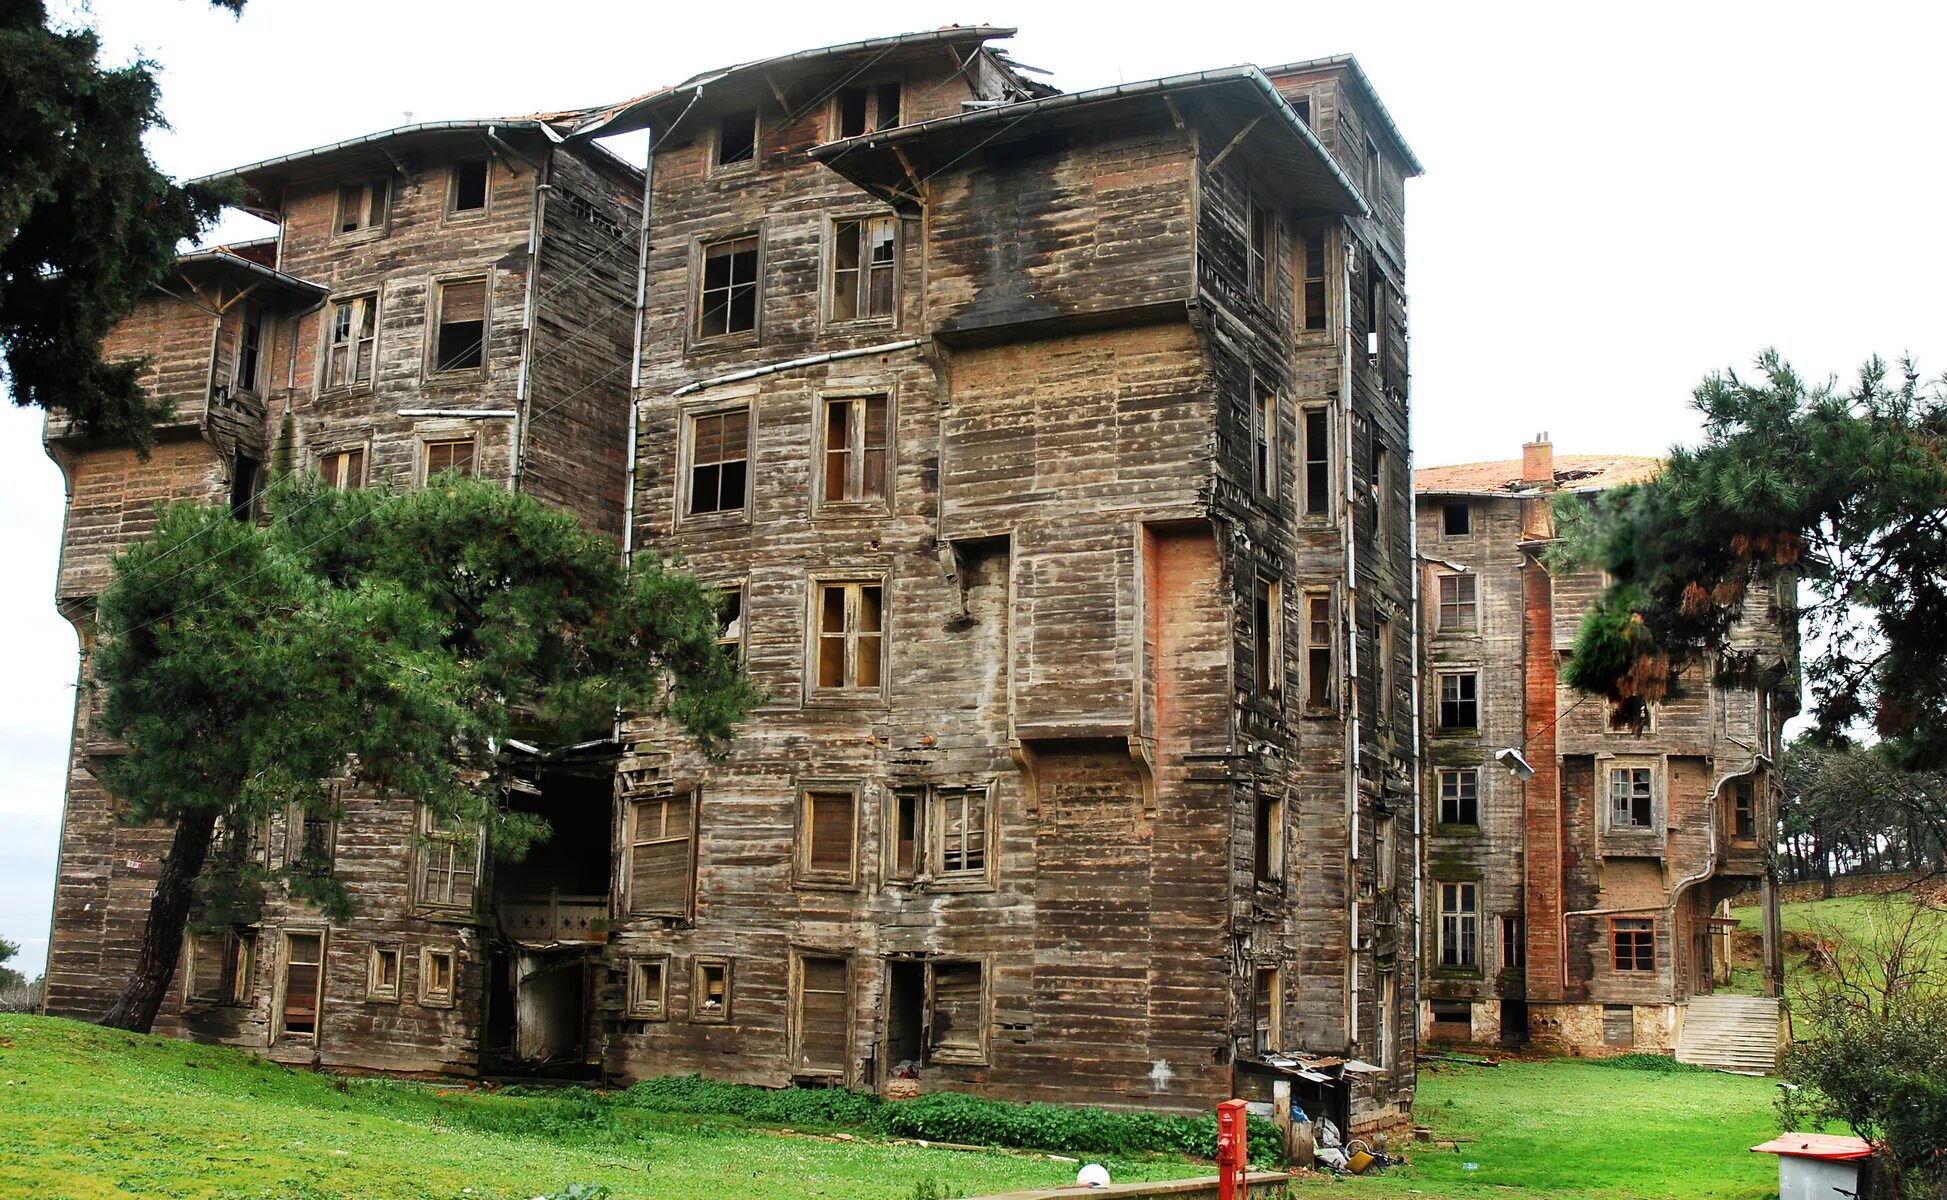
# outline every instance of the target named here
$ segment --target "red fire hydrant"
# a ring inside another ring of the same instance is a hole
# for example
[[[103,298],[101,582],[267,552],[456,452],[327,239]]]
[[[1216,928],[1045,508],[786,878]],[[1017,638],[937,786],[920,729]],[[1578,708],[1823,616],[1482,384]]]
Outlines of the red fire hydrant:
[[[1219,1176],[1219,1200],[1245,1200],[1247,1188],[1248,1151],[1247,1142],[1247,1102],[1241,1099],[1229,1099],[1216,1106],[1218,1133],[1217,1157]]]

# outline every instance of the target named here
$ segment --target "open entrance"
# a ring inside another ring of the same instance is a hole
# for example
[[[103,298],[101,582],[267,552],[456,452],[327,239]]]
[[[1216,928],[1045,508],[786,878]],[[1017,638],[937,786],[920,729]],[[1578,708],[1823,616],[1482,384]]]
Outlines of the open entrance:
[[[488,1013],[482,1052],[485,1068],[497,1074],[559,1078],[592,1078],[599,1068],[589,1061],[591,1009],[598,955],[609,934],[613,816],[612,759],[538,764],[508,799],[509,809],[544,819],[551,831],[519,860],[496,860],[493,869],[493,907],[497,924],[490,963]]]
[[[1524,1043],[1530,1038],[1528,1008],[1526,1000],[1504,999],[1501,1005],[1500,1028],[1500,1037],[1503,1043],[1510,1044]]]
[[[925,969],[922,961],[894,959],[887,964],[888,993],[886,1062],[888,1080],[917,1080],[925,1045]]]

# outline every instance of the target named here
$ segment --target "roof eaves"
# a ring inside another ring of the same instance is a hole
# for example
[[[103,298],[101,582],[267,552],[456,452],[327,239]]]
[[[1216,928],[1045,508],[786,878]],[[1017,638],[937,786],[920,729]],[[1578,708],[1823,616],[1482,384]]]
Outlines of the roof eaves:
[[[1006,121],[1013,124],[1041,114],[1141,95],[1162,95],[1175,91],[1234,82],[1251,82],[1290,130],[1308,145],[1354,204],[1359,216],[1370,216],[1372,211],[1362,194],[1310,129],[1277,91],[1266,75],[1255,66],[1241,65],[1115,85],[973,110],[851,138],[823,143],[808,150],[809,157],[824,162],[858,149],[888,145],[951,129]]]
[[[1348,53],[1282,64],[1264,69],[1267,75],[1302,72],[1330,67],[1345,67],[1362,88],[1390,136],[1412,168],[1412,175],[1424,175],[1424,168],[1405,139],[1397,124],[1354,55]]]
[[[186,184],[205,184],[239,177],[404,137],[437,132],[479,131],[486,132],[502,129],[541,130],[545,123],[531,118],[452,120],[404,125],[216,172],[188,180]]]
[[[192,251],[178,255],[175,261],[178,268],[208,263],[238,270],[263,280],[319,300],[329,293],[329,287],[265,266],[221,247],[204,250]]]

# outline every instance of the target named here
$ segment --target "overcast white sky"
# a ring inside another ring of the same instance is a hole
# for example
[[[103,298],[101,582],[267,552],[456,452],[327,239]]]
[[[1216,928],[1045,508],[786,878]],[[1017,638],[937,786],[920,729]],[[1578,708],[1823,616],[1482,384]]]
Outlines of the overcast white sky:
[[[1407,190],[1416,462],[1427,465],[1517,456],[1520,441],[1546,428],[1560,452],[1656,453],[1697,433],[1688,393],[1709,369],[1743,365],[1772,344],[1811,375],[1849,374],[1866,355],[1914,353],[1932,374],[1947,368],[1947,237],[1938,52],[1947,42],[1947,5],[1866,3],[1396,4],[1375,2],[1076,5],[999,0],[893,5],[595,3],[251,0],[240,22],[192,0],[94,0],[91,13],[116,62],[140,52],[161,65],[168,131],[152,147],[164,171],[188,177],[416,120],[508,115],[611,101],[735,61],[956,22],[1020,26],[1011,52],[1067,90],[1246,62],[1269,63],[1355,52],[1427,169]],[[62,479],[39,447],[37,414],[0,410],[0,489],[10,570],[0,577],[8,687],[0,691],[0,936],[20,942],[30,974],[44,958],[73,690],[76,640],[51,603],[62,510]]]

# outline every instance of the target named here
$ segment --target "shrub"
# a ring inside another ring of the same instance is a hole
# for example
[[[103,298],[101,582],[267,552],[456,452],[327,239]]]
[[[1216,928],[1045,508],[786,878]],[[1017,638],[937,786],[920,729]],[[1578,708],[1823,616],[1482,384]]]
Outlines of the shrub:
[[[1653,1053],[1629,1053],[1616,1056],[1589,1060],[1599,1065],[1662,1074],[1695,1073],[1712,1073],[1710,1068],[1679,1062],[1673,1056]]]

